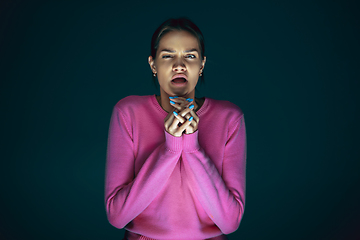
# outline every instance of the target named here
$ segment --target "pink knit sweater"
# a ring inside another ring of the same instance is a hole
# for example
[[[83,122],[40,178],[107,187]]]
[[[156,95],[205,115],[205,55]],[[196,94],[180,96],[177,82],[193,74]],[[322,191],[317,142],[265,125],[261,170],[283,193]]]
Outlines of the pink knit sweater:
[[[244,116],[240,108],[227,101],[222,101],[206,98],[201,108],[196,112],[200,119],[198,129],[195,133],[175,137],[164,131],[164,118],[168,115],[157,102],[155,95],[148,96],[129,96],[119,101],[114,107],[110,123],[108,142],[105,187],[105,202],[108,219],[111,224],[118,228],[124,228],[131,233],[129,238],[141,239],[139,235],[155,239],[207,239],[226,234],[236,231],[244,214],[245,200],[246,146],[246,134]]]

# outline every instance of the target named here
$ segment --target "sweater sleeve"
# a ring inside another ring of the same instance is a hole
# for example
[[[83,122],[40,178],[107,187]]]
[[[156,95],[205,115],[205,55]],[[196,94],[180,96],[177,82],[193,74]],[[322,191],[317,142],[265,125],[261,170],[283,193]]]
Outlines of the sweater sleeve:
[[[245,185],[246,163],[246,132],[243,114],[239,119],[229,126],[228,137],[225,147],[225,152],[223,158],[223,171],[221,176],[212,160],[207,155],[203,148],[199,145],[198,138],[198,131],[192,134],[184,135],[184,143],[182,156],[185,163],[186,173],[188,176],[190,188],[197,198],[205,211],[212,220],[224,234],[228,234],[237,230],[244,212],[245,202]]]
[[[126,122],[123,113],[115,106],[110,121],[108,140],[105,183],[105,204],[107,216],[109,221],[114,227],[123,228],[144,210],[153,200],[158,194],[167,181],[174,169],[182,151],[182,138],[178,138],[168,134],[165,130],[165,142],[157,147],[148,157],[136,176],[134,169],[135,162],[134,149],[134,143],[128,122]]]

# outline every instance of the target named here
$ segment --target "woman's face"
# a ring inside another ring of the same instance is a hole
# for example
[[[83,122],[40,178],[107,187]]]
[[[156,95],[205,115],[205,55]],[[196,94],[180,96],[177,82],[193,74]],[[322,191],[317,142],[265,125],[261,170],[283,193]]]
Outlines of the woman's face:
[[[179,31],[175,30],[167,33],[161,38],[157,51],[155,60],[154,61],[150,55],[149,60],[150,66],[154,72],[156,72],[161,90],[171,96],[194,96],[193,94],[198,81],[199,75],[202,71],[205,65],[206,57],[202,61],[201,59],[199,45],[197,38],[187,31]]]

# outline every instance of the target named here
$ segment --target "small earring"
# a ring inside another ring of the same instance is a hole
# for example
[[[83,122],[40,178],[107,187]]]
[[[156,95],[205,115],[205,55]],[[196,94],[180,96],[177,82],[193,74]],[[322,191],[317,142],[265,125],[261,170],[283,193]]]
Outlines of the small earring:
[[[202,76],[202,72],[201,71],[199,75]]]
[[[153,76],[156,77],[156,72],[155,73],[154,71]]]

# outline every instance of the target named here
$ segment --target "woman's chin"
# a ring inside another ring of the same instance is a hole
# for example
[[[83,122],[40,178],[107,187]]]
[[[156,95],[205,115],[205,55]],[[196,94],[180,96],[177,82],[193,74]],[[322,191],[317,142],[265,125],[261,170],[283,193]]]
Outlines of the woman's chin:
[[[187,95],[188,95],[187,91],[172,91],[170,92],[172,93],[167,95],[174,96],[183,97]]]
[[[171,96],[186,97],[190,95],[191,95],[191,91],[190,91],[187,89],[168,89],[167,91],[163,91],[167,93],[167,95]]]

